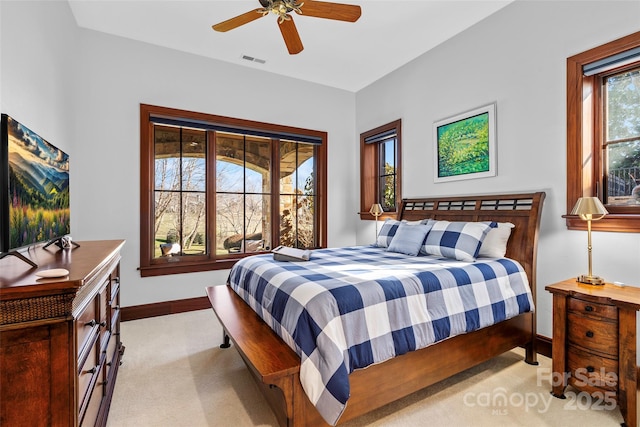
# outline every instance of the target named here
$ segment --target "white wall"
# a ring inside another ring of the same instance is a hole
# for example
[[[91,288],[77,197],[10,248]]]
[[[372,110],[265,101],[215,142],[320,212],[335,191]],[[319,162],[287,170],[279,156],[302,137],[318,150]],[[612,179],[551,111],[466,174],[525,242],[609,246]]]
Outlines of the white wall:
[[[74,118],[72,113],[73,73],[75,58],[75,23],[65,3],[43,2],[22,2],[18,14],[11,2],[0,1],[0,111],[9,115],[67,153],[71,152],[74,139]]]
[[[538,255],[537,286],[538,333],[550,337],[552,333],[551,295],[543,289],[548,284],[587,272],[587,232],[567,230],[561,215],[565,214],[566,180],[566,57],[640,30],[640,1],[587,1],[583,2],[517,1],[396,71],[357,93],[356,109],[358,134],[400,117],[403,122],[403,197],[538,191],[545,191],[547,196],[543,211]],[[495,101],[497,105],[498,176],[489,178],[433,184],[432,122]],[[640,233],[606,233],[598,232],[593,235],[593,272],[611,281],[616,280],[640,286]],[[369,243],[374,233],[373,224],[361,222],[358,229],[358,243]]]
[[[127,306],[204,296],[204,286],[225,283],[229,271],[221,271],[143,278],[139,274],[139,142],[139,103],[145,103],[258,121],[328,131],[328,186],[334,189],[328,196],[328,242],[332,247],[355,244],[355,225],[358,206],[355,186],[344,186],[356,181],[355,101],[353,93],[304,82],[79,28],[75,24],[67,2],[2,2],[2,7],[2,53],[3,111],[11,114],[52,142],[69,151],[71,172],[72,234],[75,240],[110,239],[126,239],[122,263],[122,305]],[[30,39],[34,28],[38,36],[33,51],[13,46],[6,36],[27,33]],[[38,68],[39,72],[23,71],[26,65]],[[51,62],[41,63],[40,58],[51,58]]]

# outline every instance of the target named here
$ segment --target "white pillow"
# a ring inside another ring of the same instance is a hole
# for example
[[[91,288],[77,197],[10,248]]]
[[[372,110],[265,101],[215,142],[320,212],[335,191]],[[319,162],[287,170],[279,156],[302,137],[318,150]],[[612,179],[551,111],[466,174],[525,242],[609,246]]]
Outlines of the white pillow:
[[[516,226],[513,224],[508,222],[506,223],[498,223],[497,227],[490,230],[483,241],[478,254],[479,257],[485,257],[500,258],[504,257],[506,253],[507,243],[511,233],[511,230]]]

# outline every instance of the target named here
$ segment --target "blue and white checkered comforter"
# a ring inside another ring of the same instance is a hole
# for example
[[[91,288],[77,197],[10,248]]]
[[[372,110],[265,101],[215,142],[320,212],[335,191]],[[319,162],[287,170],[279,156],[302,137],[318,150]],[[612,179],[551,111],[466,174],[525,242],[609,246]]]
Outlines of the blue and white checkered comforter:
[[[335,425],[343,411],[350,394],[348,374],[353,371],[429,345],[446,338],[476,330],[533,310],[533,302],[526,274],[517,262],[507,259],[481,259],[473,263],[456,261],[430,256],[407,256],[371,246],[352,247],[314,250],[308,262],[278,262],[269,254],[247,257],[236,263],[230,272],[229,284],[301,358],[300,380],[307,396],[328,423]]]

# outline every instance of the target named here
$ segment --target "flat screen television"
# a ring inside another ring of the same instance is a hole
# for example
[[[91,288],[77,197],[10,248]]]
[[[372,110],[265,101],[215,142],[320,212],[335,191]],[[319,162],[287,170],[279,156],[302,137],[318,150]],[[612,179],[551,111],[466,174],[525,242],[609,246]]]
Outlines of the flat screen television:
[[[3,170],[0,176],[0,258],[33,245],[50,241],[70,233],[69,174],[69,156],[34,132],[8,115],[1,114],[1,123],[0,164]]]

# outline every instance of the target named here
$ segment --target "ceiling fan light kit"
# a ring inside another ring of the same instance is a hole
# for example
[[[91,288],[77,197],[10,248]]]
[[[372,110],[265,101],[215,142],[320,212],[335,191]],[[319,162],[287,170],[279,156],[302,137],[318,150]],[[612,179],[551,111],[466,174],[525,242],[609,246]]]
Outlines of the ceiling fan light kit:
[[[264,7],[257,12],[260,13],[264,16],[270,13],[273,13],[279,16],[279,24],[286,20],[291,20],[289,14],[292,10],[299,14],[302,14],[301,7],[305,2],[299,3],[295,1],[283,0],[278,0],[274,1],[270,0],[260,0],[260,2]]]
[[[242,14],[212,26],[215,31],[226,32],[272,13],[278,16],[277,21],[286,46],[290,54],[297,54],[304,49],[298,32],[292,17],[290,13],[294,12],[300,15],[350,22],[356,22],[361,15],[361,6],[311,0],[299,1],[293,0],[258,0],[262,7]]]

